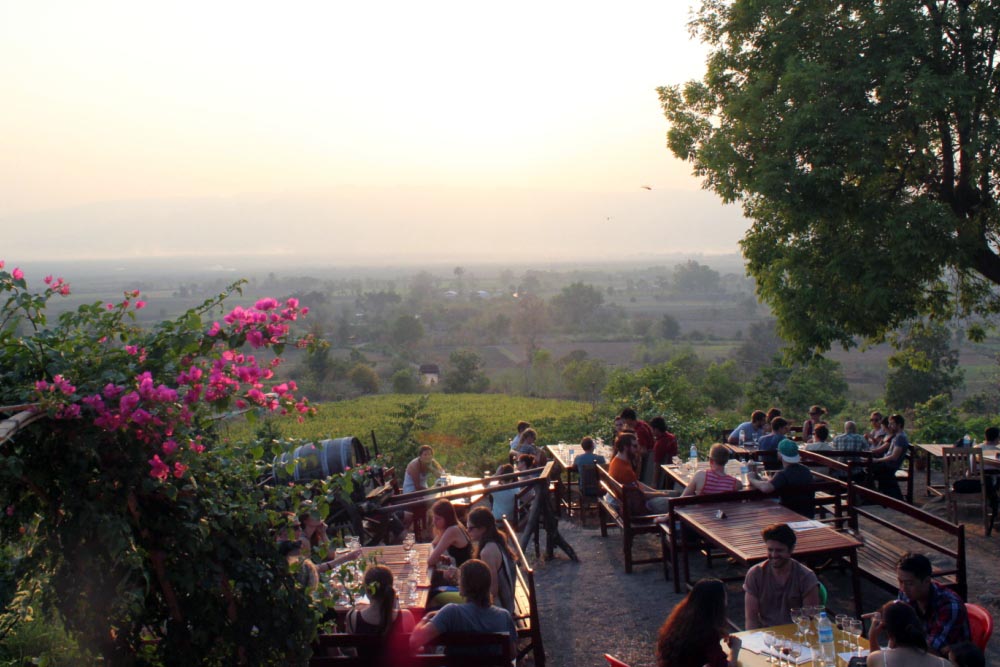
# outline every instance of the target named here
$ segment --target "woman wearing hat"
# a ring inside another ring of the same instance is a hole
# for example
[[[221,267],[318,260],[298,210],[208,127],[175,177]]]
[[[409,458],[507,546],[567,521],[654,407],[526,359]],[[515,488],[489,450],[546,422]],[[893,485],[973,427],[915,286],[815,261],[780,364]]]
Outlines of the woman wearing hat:
[[[804,442],[810,442],[814,436],[815,428],[822,424],[826,424],[825,417],[827,410],[823,407],[819,405],[812,405],[809,410],[809,419],[804,422],[802,436]]]

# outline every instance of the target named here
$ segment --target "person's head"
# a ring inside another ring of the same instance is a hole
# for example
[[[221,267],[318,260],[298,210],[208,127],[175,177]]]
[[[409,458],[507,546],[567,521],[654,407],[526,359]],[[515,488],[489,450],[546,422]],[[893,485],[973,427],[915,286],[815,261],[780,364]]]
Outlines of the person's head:
[[[928,557],[918,553],[908,552],[901,557],[897,564],[897,578],[900,590],[908,599],[916,601],[922,601],[927,599],[932,583],[932,566]]]
[[[617,438],[615,442],[615,455],[621,455],[627,458],[637,446],[637,439],[634,432],[624,431]]]
[[[514,466],[509,463],[501,464],[498,468],[496,472],[497,475],[502,475],[509,474],[514,472]]]
[[[878,429],[882,424],[883,415],[878,411],[873,411],[870,416],[870,422],[873,428]]]
[[[668,429],[665,420],[662,416],[657,416],[649,421],[650,427],[654,434],[658,436],[667,433]]]
[[[922,623],[912,606],[904,602],[894,600],[885,604],[881,609],[883,627],[890,640],[890,648],[908,647],[923,651],[927,650],[926,637]]]
[[[766,413],[760,410],[756,410],[752,412],[750,420],[751,424],[756,428],[762,428],[766,422]]]
[[[778,446],[778,453],[783,464],[788,465],[796,464],[800,462],[800,458],[798,446],[794,441],[786,438],[781,441]]]
[[[985,429],[984,437],[985,435],[985,441],[990,442],[995,442],[1000,436],[1000,428],[994,427],[989,427]]]
[[[458,524],[457,514],[453,505],[450,500],[442,499],[434,503],[431,510],[434,530],[437,533],[442,533],[450,527]]]
[[[519,421],[516,426],[518,434],[523,433],[523,431],[531,426],[529,422],[525,421]]]
[[[901,432],[904,428],[905,424],[905,420],[903,416],[899,414],[894,414],[889,417],[889,427],[891,431],[895,434]]]
[[[814,421],[818,421],[822,419],[826,413],[826,409],[819,405],[814,405],[809,408],[809,417]]]
[[[480,559],[469,559],[459,567],[459,584],[460,594],[469,602],[481,607],[489,607],[492,602],[491,590],[492,580],[492,574],[488,565]]]
[[[422,466],[429,465],[433,458],[433,448],[429,445],[421,445],[418,450],[418,458]]]
[[[534,461],[534,457],[530,454],[520,454],[517,458],[517,462],[516,464],[517,470],[522,471],[527,470],[533,467]]]
[[[535,430],[530,427],[521,432],[520,441],[521,444],[529,445],[533,445],[537,437],[537,434]]]
[[[890,420],[888,416],[883,416],[881,420],[881,428],[884,430],[889,430]]]
[[[844,429],[845,433],[852,434],[857,434],[857,424],[853,421],[849,420],[844,422]]]
[[[629,407],[630,408],[624,408],[619,415],[619,418],[623,420],[624,423],[633,426],[637,420],[637,413],[633,408]]]
[[[728,462],[730,458],[730,451],[722,444],[717,443],[712,445],[709,451],[709,458],[710,462],[718,466],[725,466]]]
[[[372,605],[377,606],[381,611],[379,627],[383,632],[390,626],[396,595],[393,585],[393,576],[391,570],[384,565],[372,564],[365,570],[363,582],[365,591]]]
[[[593,438],[589,436],[585,436],[581,441],[581,445],[582,449],[586,452],[593,452],[595,445]]]
[[[767,424],[771,424],[774,418],[782,415],[782,411],[775,407],[773,407],[767,411],[765,421]]]
[[[949,646],[948,654],[948,658],[951,663],[958,667],[985,667],[986,663],[983,651],[977,646],[971,642],[967,641],[962,641]]]
[[[620,417],[615,417],[613,424],[613,429],[616,434],[621,432],[624,428],[625,424],[624,420]]]
[[[716,645],[725,631],[727,598],[725,586],[719,579],[703,579],[697,582],[685,598],[675,607],[659,630],[657,645],[657,664],[663,667],[671,667],[678,664],[701,664],[708,649]]]
[[[830,434],[829,429],[825,424],[821,424],[816,427],[814,434],[816,441],[820,442],[824,442],[828,439]]]
[[[499,528],[498,523],[490,510],[485,507],[480,506],[471,510],[468,517],[468,531],[470,538],[477,543],[475,555],[478,558],[483,548],[491,542],[497,543],[498,546],[510,553],[505,533]]]
[[[789,424],[787,420],[780,416],[778,416],[771,420],[770,424],[773,433],[781,435],[787,433]]]
[[[768,525],[762,530],[761,534],[767,548],[768,561],[771,566],[781,570],[790,562],[796,543],[795,532],[785,523]]]

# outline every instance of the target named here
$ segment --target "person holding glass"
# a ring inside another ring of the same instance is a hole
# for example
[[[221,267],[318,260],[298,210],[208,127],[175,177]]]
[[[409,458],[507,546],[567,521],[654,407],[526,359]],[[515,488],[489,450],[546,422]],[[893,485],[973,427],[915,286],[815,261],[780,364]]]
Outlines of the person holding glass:
[[[728,635],[726,617],[727,597],[724,583],[717,579],[703,579],[697,582],[685,598],[675,607],[659,630],[656,653],[658,667],[737,667],[741,641],[736,635]],[[719,640],[725,640],[730,652],[728,657],[722,648]]]

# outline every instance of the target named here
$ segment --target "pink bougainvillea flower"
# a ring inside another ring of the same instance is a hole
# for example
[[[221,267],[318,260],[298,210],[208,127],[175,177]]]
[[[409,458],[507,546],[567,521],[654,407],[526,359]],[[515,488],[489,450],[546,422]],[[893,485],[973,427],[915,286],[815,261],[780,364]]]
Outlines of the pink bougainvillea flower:
[[[56,419],[70,420],[79,418],[81,413],[81,409],[79,404],[74,403],[74,404],[65,405],[56,413]]]
[[[205,446],[195,441],[191,441],[189,445],[189,449],[199,454],[203,453],[205,449]]]
[[[70,293],[70,287],[68,283],[63,283],[58,289],[59,293],[64,296],[69,295]]]
[[[179,479],[183,477],[188,468],[189,467],[180,462],[175,462],[174,466],[173,475],[174,477]]]
[[[273,309],[278,307],[278,301],[273,298],[263,298],[265,299],[258,300],[255,305],[255,309],[261,311],[265,311]]]
[[[24,278],[24,273],[21,269],[16,267],[12,272],[12,277],[16,280],[20,280]]]
[[[43,380],[39,380],[35,382],[35,387],[36,391],[40,392],[44,392],[50,388],[47,382]]]
[[[160,459],[158,455],[154,455],[148,462],[151,467],[149,474],[152,478],[162,481],[166,480],[170,472],[169,467]]]
[[[14,511],[15,511],[14,505],[8,505],[5,511],[7,516],[10,517],[14,515]],[[0,267],[2,267],[2,262],[0,262]]]
[[[2,260],[0,260],[0,269],[3,269],[5,265],[5,262]]]
[[[138,300],[135,304],[135,308],[138,310],[143,308],[146,306],[146,302],[142,300]]]
[[[166,456],[171,456],[175,454],[178,450],[179,446],[177,442],[171,439],[164,441],[162,446],[162,450]]]
[[[106,305],[105,306],[108,311],[113,310],[115,306],[111,303],[106,303]]]
[[[53,276],[51,275],[47,275],[43,280],[43,281],[46,285],[50,285],[51,284],[53,280]]]

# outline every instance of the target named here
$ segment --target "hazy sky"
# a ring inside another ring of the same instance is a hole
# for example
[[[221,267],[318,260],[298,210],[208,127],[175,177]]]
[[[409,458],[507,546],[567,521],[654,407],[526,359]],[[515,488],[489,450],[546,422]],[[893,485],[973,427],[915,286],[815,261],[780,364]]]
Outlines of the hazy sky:
[[[459,1],[183,2],[0,0],[0,225],[4,259],[195,254],[328,255],[346,262],[405,258],[534,259],[684,252],[734,253],[747,225],[734,207],[723,208],[664,146],[666,127],[654,87],[695,78],[703,71],[704,49],[688,37],[689,2],[675,0],[606,3],[534,1],[495,3]]]

